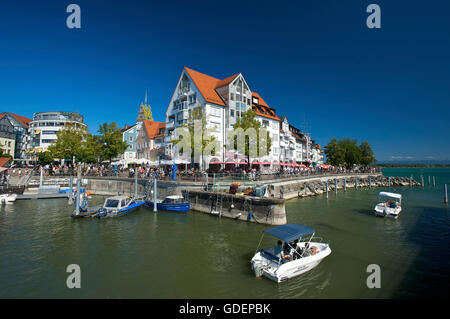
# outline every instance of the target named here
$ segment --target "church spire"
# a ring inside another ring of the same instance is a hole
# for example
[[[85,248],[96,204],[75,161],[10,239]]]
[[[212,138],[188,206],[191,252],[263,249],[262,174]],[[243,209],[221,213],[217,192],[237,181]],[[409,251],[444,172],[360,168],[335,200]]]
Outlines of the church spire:
[[[149,120],[153,121],[151,109],[149,105],[147,105],[147,90],[146,88],[145,97],[145,103],[141,103],[137,119],[137,122],[142,122],[145,120]]]

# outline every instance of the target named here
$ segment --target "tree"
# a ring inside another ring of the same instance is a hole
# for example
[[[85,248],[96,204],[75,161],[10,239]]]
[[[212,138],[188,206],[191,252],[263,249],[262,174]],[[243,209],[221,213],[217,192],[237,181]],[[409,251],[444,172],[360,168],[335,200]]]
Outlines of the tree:
[[[233,131],[231,132],[230,136],[232,136],[234,141],[232,141],[234,150],[238,148],[239,133],[240,135],[243,132],[248,132],[253,128],[257,136],[252,138],[252,136],[246,134],[244,142],[245,142],[245,154],[247,157],[248,162],[250,165],[250,156],[253,153],[258,157],[270,154],[271,150],[272,141],[270,136],[265,127],[256,118],[256,114],[257,113],[250,109],[242,114],[242,118],[239,117],[233,127]],[[255,151],[256,148],[256,152],[252,152],[252,147]],[[257,143],[252,139],[256,138],[256,142]],[[266,144],[266,148],[262,147]]]
[[[4,151],[1,147],[0,150],[0,157],[7,158],[9,158],[10,162],[12,160],[12,156],[10,154],[4,153]]]
[[[344,164],[344,152],[339,147],[338,142],[335,137],[325,146],[324,150],[327,158],[327,163],[332,165],[335,166],[339,166]]]
[[[376,162],[376,157],[375,159],[374,154],[368,142],[362,142],[360,146],[359,146],[361,153],[361,164],[367,166],[371,164],[372,163]]]
[[[361,164],[361,152],[358,146],[357,145],[357,140],[351,140],[348,137],[343,140],[340,140],[338,144],[339,144],[339,148],[343,151],[344,155],[344,166],[349,169],[353,167],[356,164]]]
[[[43,165],[51,164],[52,163],[54,159],[50,152],[48,151],[43,151],[45,152],[40,152],[38,155],[38,161],[37,159],[38,164]]]
[[[363,142],[359,147],[357,144],[357,140],[352,140],[348,137],[343,139],[337,140],[334,137],[325,147],[325,153],[327,157],[327,163],[328,163],[334,166],[344,166],[347,168],[351,168],[354,164],[361,165],[368,165],[376,160],[370,147],[369,143]]]
[[[64,126],[64,128],[57,132],[57,140],[49,146],[47,150],[52,158],[59,159],[70,159],[72,160],[75,155],[76,160],[80,160],[84,151],[83,148],[85,147],[84,143],[85,143],[89,135],[88,131],[85,127],[81,127],[74,124],[69,124],[69,123]]]
[[[191,157],[191,162],[194,162],[195,156],[200,154],[200,161],[203,166],[203,155],[213,155],[217,152],[218,144],[217,138],[211,134],[218,132],[215,128],[209,127],[206,118],[205,109],[202,103],[200,101],[190,112],[188,120],[182,127],[188,130],[190,139],[187,143],[190,145]],[[172,140],[175,146],[182,141],[182,138]],[[186,152],[188,150],[183,150],[182,153]]]
[[[111,163],[113,158],[125,152],[128,146],[128,145],[123,139],[121,130],[115,122],[109,123],[111,124],[105,123],[99,126],[98,132],[100,135],[93,140],[91,146],[99,152],[101,159],[107,159]],[[98,146],[92,146],[96,144]],[[97,144],[93,143],[96,142]]]

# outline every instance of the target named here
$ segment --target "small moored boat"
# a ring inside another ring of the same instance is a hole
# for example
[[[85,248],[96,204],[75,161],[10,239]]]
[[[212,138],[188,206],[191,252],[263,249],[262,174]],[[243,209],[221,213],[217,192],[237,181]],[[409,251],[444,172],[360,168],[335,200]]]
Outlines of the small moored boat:
[[[401,205],[402,199],[402,195],[394,193],[386,192],[379,192],[379,203],[375,206],[374,211],[376,216],[398,218],[398,217],[402,210]]]
[[[251,261],[251,266],[256,277],[264,276],[278,283],[300,275],[314,268],[326,257],[332,252],[328,243],[322,243],[322,239],[318,237],[314,237],[315,229],[303,225],[295,224],[287,224],[278,226],[265,230],[263,234],[267,233],[279,239],[277,246],[267,249],[262,249],[255,254]],[[311,235],[308,241],[301,241],[302,237]]]
[[[136,209],[144,204],[144,200],[138,200],[125,196],[113,196],[115,197],[110,197],[106,199],[102,207],[97,212],[94,217],[101,218],[106,218],[119,217],[129,213],[136,210]]]
[[[178,212],[186,212],[190,210],[190,202],[186,202],[182,196],[174,195],[170,196],[167,196],[163,201],[157,202],[157,210],[173,211]],[[153,201],[146,200],[144,205],[153,209],[154,205]]]
[[[11,204],[16,200],[17,196],[17,194],[12,193],[8,193],[6,194],[1,194],[0,197],[0,204]]]

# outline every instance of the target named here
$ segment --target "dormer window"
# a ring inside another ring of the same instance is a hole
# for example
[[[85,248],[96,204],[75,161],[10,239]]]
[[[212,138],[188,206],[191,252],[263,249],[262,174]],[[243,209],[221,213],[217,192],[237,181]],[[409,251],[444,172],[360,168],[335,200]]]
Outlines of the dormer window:
[[[253,100],[253,104],[259,104],[259,99],[257,97],[253,97],[252,100]]]

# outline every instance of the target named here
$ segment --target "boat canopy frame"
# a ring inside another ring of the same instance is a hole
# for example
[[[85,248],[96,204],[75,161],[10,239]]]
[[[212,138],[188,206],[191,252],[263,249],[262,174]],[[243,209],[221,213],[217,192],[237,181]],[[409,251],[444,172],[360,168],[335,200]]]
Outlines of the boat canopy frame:
[[[386,192],[381,192],[378,194],[379,198],[383,197],[387,197],[399,200],[401,203],[402,197],[402,196],[403,195],[394,193]]]
[[[309,245],[315,234],[315,230],[312,228],[307,226],[296,224],[291,223],[291,224],[280,225],[264,230],[262,234],[258,245],[256,249],[255,254],[257,253],[260,246],[265,233],[269,234],[276,238],[280,239],[292,249],[297,250],[289,244],[296,240],[300,241],[305,236],[311,235],[307,243]],[[281,257],[278,261],[278,264],[281,264],[285,262]],[[303,257],[304,251],[300,256],[300,258]],[[263,250],[266,254],[267,252]],[[275,258],[277,257],[273,256]]]
[[[310,235],[315,233],[315,230],[312,228],[307,226],[296,224],[291,223],[291,224],[280,225],[275,227],[264,230],[264,232],[269,234],[283,241],[288,243],[305,236]]]

